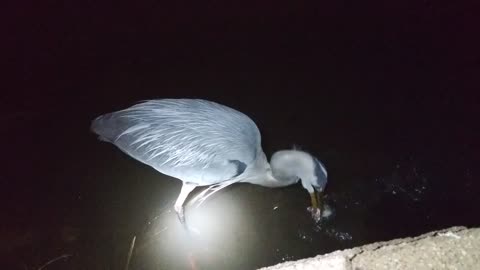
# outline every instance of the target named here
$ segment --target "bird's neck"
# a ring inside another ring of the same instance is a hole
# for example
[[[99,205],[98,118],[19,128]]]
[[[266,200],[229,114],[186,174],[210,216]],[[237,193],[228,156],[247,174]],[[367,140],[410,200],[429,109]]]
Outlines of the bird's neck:
[[[282,187],[288,186],[294,184],[298,181],[298,177],[297,179],[293,178],[287,179],[278,179],[273,176],[270,170],[269,171],[265,171],[265,173],[259,175],[255,175],[247,178],[241,182],[245,182],[253,184],[271,188]]]
[[[263,167],[262,173],[252,175],[252,179],[248,179],[248,182],[268,187],[283,187],[297,183],[301,179],[308,182],[313,178],[315,167],[314,158],[308,153],[293,149],[295,150],[281,150],[274,153],[269,164],[264,161],[267,165]],[[255,170],[256,173],[261,170]]]
[[[280,152],[280,156],[287,156],[287,162],[279,162],[274,160],[274,168],[269,164],[263,151],[259,151],[257,154],[257,158],[255,162],[250,166],[249,166],[244,174],[239,176],[243,178],[240,182],[244,182],[273,188],[278,187],[283,187],[294,184],[298,181],[299,178],[298,175],[290,173],[287,168],[286,172],[284,167],[288,168],[294,166],[297,159],[295,155],[297,153],[290,153],[296,151],[282,151],[289,154],[287,155]],[[271,172],[276,169],[275,173]],[[286,165],[292,165],[290,166],[284,166]]]

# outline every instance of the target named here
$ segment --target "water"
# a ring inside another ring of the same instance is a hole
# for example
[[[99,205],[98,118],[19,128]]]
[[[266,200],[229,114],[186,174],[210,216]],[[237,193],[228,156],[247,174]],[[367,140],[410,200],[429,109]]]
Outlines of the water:
[[[417,2],[412,7],[406,1],[391,9],[383,4],[334,2],[320,9],[279,7],[270,18],[251,14],[248,22],[235,22],[236,10],[225,9],[225,15],[198,17],[184,8],[174,7],[177,12],[140,2],[134,6],[117,6],[118,14],[107,4],[100,3],[93,8],[84,1],[37,13],[19,8],[10,14],[26,14],[34,23],[17,24],[6,44],[13,56],[5,84],[10,91],[1,100],[2,184],[1,269],[69,269],[124,269],[132,239],[136,239],[129,269],[192,269],[192,263],[199,269],[252,269],[374,242],[415,235],[456,225],[479,226],[478,137],[479,102],[475,94],[478,89],[478,45],[473,17],[462,12],[472,9]],[[186,206],[189,234],[177,222],[172,208],[181,184],[130,158],[111,145],[98,141],[89,130],[90,121],[99,114],[123,108],[144,98],[191,97],[210,99],[235,108],[249,115],[260,127],[267,157],[277,150],[295,146],[312,153],[327,166],[329,177],[325,200],[332,214],[316,225],[307,211],[310,199],[300,184],[284,188],[271,189],[245,184],[236,184],[217,194],[198,208]]]

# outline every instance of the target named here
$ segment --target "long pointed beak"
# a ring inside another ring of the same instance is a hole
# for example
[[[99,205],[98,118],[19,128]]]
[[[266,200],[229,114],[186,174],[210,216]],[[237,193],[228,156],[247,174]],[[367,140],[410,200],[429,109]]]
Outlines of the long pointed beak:
[[[310,193],[312,208],[314,209],[318,208],[318,195],[316,191],[312,192],[314,193]]]
[[[323,192],[317,192],[319,191],[315,192],[316,194],[317,199],[318,207],[322,212],[323,208]]]
[[[310,193],[312,208],[318,208],[321,210],[322,210],[323,198],[323,192],[314,191],[313,193]]]
[[[314,192],[310,193],[311,201],[312,206],[310,207],[309,211],[310,211],[315,222],[319,222],[321,220],[323,208],[323,192],[321,191],[314,190]]]
[[[312,205],[312,213],[317,213],[317,215],[320,215],[316,218],[320,218],[321,215],[323,210],[323,193],[324,192],[315,190],[311,193],[310,194],[310,198]]]

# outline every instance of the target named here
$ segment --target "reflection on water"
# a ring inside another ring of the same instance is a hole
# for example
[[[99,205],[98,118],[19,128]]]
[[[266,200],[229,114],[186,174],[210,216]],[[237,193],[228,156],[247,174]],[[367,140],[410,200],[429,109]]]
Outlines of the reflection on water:
[[[243,256],[251,256],[250,252],[255,252],[255,241],[250,241],[250,232],[255,231],[254,224],[245,218],[252,214],[242,205],[242,201],[237,198],[231,193],[218,194],[211,202],[207,201],[198,208],[186,206],[186,226],[180,223],[175,212],[170,209],[164,211],[147,224],[144,234],[144,242],[141,247],[137,248],[136,254],[137,258],[135,262],[140,265],[149,265],[162,266],[161,269],[177,268],[185,263],[199,265],[208,265],[209,270],[214,266],[220,270],[219,262],[228,261],[238,258],[237,254],[243,254]],[[222,267],[228,267],[227,263]]]
[[[258,235],[262,230],[269,229],[261,227],[254,222],[255,209],[237,197],[238,192],[224,192],[215,196],[209,201],[197,208],[191,205],[187,211],[187,223],[184,227],[178,220],[176,213],[170,209],[165,210],[149,222],[143,234],[143,244],[137,248],[135,262],[138,267],[147,265],[159,267],[163,269],[185,267],[185,263],[191,266],[193,261],[197,268],[202,266],[206,269],[223,269],[232,267],[232,261],[238,260],[239,266],[249,268],[248,261],[262,255],[258,248],[263,245],[258,241],[265,238]],[[295,238],[309,245],[315,245],[316,235],[323,234],[322,224],[312,224],[311,227],[299,229],[290,236],[284,236],[284,238]],[[339,241],[351,240],[351,236],[345,232],[340,232],[333,228],[329,228],[326,234]],[[284,248],[282,243],[275,248],[275,254],[284,260],[293,259],[295,255],[289,255],[290,249]],[[325,222],[331,218],[333,210],[327,204],[323,221]],[[280,210],[280,206],[274,206],[270,211]],[[297,213],[308,217],[308,211]],[[275,224],[274,226],[280,227],[284,224]]]

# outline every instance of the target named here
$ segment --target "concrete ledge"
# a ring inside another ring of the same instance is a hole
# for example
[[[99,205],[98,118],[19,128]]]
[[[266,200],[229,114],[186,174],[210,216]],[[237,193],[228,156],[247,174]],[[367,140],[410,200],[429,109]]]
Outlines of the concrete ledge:
[[[381,270],[412,269],[420,270],[431,269],[469,269],[476,270],[480,269],[480,228],[476,228],[468,229],[464,227],[453,227],[448,229],[432,232],[416,237],[410,238],[396,239],[391,241],[375,243],[359,247],[317,256],[312,258],[289,262],[285,262],[271,267],[261,268],[261,270],[311,270],[315,269],[330,270]]]

